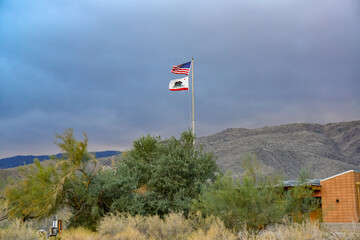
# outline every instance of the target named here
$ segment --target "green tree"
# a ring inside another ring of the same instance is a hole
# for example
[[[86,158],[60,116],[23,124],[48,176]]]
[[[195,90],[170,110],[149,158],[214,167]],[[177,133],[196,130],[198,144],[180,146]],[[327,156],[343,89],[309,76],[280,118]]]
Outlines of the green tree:
[[[285,202],[283,202],[278,188],[271,186],[265,186],[265,184],[256,184],[252,179],[247,176],[243,177],[242,181],[238,180],[234,180],[230,174],[219,176],[213,184],[198,199],[194,201],[192,208],[195,211],[201,211],[204,215],[209,216],[213,215],[219,217],[225,224],[229,228],[238,231],[245,226],[250,230],[258,230],[271,223],[280,222],[284,214],[285,206]]]
[[[38,159],[34,159],[34,165],[20,167],[20,171],[24,179],[13,183],[5,189],[4,193],[7,201],[8,214],[12,217],[19,217],[25,220],[29,218],[42,218],[54,213],[59,205],[59,202],[56,196],[56,189],[55,187],[59,181],[59,176],[54,165],[49,163],[49,166],[41,165]]]
[[[160,137],[146,136],[134,141],[133,148],[124,155],[123,159],[115,169],[100,170],[95,159],[87,150],[87,138],[85,133],[83,141],[79,141],[74,138],[73,129],[68,129],[61,135],[55,135],[58,140],[57,145],[64,151],[62,159],[54,158],[52,162],[45,165],[38,161],[32,166],[22,168],[23,179],[6,188],[5,193],[11,217],[33,218],[41,218],[50,216],[61,208],[66,207],[70,209],[72,213],[69,223],[69,227],[83,226],[95,230],[101,217],[110,212],[124,212],[132,214],[152,215],[156,214],[163,215],[168,213],[181,211],[187,213],[192,199],[197,197],[206,181],[213,179],[217,167],[211,154],[204,153],[202,149],[193,145],[193,136],[190,131],[183,133],[179,140],[173,137],[162,141]]]
[[[200,211],[207,216],[213,215],[218,217],[223,220],[226,226],[231,229],[239,230],[246,226],[249,230],[256,231],[265,227],[271,223],[278,223],[282,221],[285,216],[292,218],[296,216],[298,212],[304,212],[308,213],[317,205],[311,197],[312,191],[301,185],[293,188],[286,192],[281,184],[279,184],[279,179],[277,176],[269,177],[262,176],[257,170],[258,164],[254,155],[247,155],[243,161],[242,165],[245,171],[242,179],[233,179],[230,173],[224,176],[220,175],[193,203],[192,208],[193,211]]]
[[[23,176],[19,181],[14,182],[5,189],[5,196],[8,203],[9,215],[12,217],[22,217],[23,219],[32,218],[40,218],[47,217],[54,213],[60,208],[67,206],[75,210],[81,210],[84,200],[79,197],[86,193],[90,183],[98,171],[94,157],[87,152],[87,138],[85,133],[83,141],[79,141],[74,138],[73,129],[68,129],[61,135],[56,135],[56,138],[62,140],[56,144],[64,151],[62,159],[53,158],[53,161],[46,164],[41,164],[38,160],[34,159],[34,165],[20,167],[20,171]]]
[[[99,219],[106,214],[110,212],[119,212],[128,213],[132,215],[158,215],[163,216],[171,212],[181,212],[188,213],[192,200],[198,196],[206,182],[213,179],[218,169],[212,155],[204,152],[201,148],[197,148],[193,144],[194,137],[190,131],[182,133],[180,139],[172,138],[163,140],[159,137],[153,137],[149,135],[141,137],[133,142],[133,146],[122,158],[115,170],[110,170],[100,171],[90,183],[87,192],[80,195],[84,197],[82,210],[76,211],[71,219],[71,226],[85,226],[92,229],[96,228]]]
[[[94,177],[86,189],[78,182],[72,182],[73,186],[70,188],[74,190],[74,196],[81,204],[81,208],[73,207],[71,209],[73,214],[69,221],[69,227],[80,227],[80,226],[88,228],[92,230],[96,230],[99,220],[105,215],[110,212],[115,212],[114,205],[125,212],[134,213],[138,213],[138,209],[142,209],[143,203],[136,192],[137,186],[138,175],[126,170],[125,168],[119,168],[116,172],[110,169],[99,171]]]
[[[291,219],[296,222],[300,222],[309,218],[312,212],[317,213],[317,215],[321,217],[321,213],[320,200],[319,198],[311,197],[314,191],[309,185],[308,180],[312,178],[312,174],[309,167],[302,167],[299,172],[298,177],[298,184],[288,190],[289,191],[285,194],[286,202],[286,211]]]
[[[163,140],[159,137],[146,136],[134,141],[133,148],[127,152],[127,156],[123,160],[123,164],[119,166],[119,169],[124,168],[128,171],[136,173],[138,177],[139,175],[137,188],[144,190],[140,196],[143,202],[143,208],[138,210],[140,214],[157,214],[161,216],[170,212],[177,212],[181,211],[188,214],[192,199],[198,196],[207,180],[213,180],[218,169],[213,157],[212,153],[205,153],[201,147],[195,147],[193,144],[194,137],[190,130],[182,133],[179,139],[173,137]],[[116,207],[115,210],[123,210]],[[119,206],[119,204],[114,205]]]

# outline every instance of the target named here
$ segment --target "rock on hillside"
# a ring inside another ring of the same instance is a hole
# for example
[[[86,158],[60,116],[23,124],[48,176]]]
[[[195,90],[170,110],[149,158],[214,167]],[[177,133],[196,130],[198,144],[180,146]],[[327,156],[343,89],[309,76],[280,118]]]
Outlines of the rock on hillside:
[[[219,166],[222,170],[231,170],[233,174],[238,176],[242,174],[241,163],[241,159],[248,153],[252,153],[256,154],[258,160],[261,165],[261,169],[265,174],[269,174],[280,171],[288,178],[295,179],[298,175],[299,170],[303,167],[310,169],[314,178],[324,178],[349,170],[360,170],[360,121],[353,121],[351,122],[331,123],[323,125],[317,124],[298,123],[255,129],[232,128],[213,135],[197,138],[197,144],[204,144],[204,149],[212,152],[218,157],[217,162]]]

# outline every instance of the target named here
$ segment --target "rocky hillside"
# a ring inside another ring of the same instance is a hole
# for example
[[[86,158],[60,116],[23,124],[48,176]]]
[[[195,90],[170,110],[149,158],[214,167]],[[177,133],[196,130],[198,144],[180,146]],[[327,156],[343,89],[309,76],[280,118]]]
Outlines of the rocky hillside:
[[[219,133],[197,139],[197,144],[203,144],[205,150],[212,151],[218,158],[217,162],[222,170],[231,170],[234,175],[241,175],[242,171],[241,166],[241,159],[248,153],[255,153],[261,166],[261,170],[267,174],[275,172],[279,170],[284,174],[286,178],[295,179],[298,175],[299,170],[303,167],[310,169],[314,178],[324,178],[349,170],[360,170],[360,121],[353,121],[351,122],[332,123],[324,125],[300,123],[283,125],[256,129],[231,128]]]

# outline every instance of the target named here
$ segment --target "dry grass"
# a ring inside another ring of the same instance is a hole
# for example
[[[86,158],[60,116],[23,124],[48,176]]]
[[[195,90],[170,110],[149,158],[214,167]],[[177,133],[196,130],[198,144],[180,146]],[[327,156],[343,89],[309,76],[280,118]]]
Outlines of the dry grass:
[[[113,237],[111,239],[116,240],[147,240],[147,237],[138,230],[134,228],[130,227],[128,227],[123,231],[118,233]],[[100,238],[103,239],[109,239],[111,238]]]
[[[82,228],[75,228],[77,229],[72,229],[63,231],[61,234],[61,240],[97,240],[98,238],[98,234],[86,229]]]
[[[199,229],[195,232],[190,235],[188,239],[191,240],[234,240],[238,239],[235,235],[228,230],[223,223],[219,221],[220,222],[215,222],[209,227],[208,231],[204,231],[203,229]]]
[[[37,233],[37,231],[33,229],[31,225],[22,223],[20,220],[17,220],[12,222],[5,228],[0,229],[0,239],[3,240],[36,240],[40,239]]]
[[[135,217],[124,215],[111,215],[104,218],[101,222],[99,228],[99,233],[102,239],[160,239],[183,239],[192,232],[192,227],[189,221],[182,216],[182,214],[176,214],[174,213],[167,216],[163,219],[160,219],[159,216],[148,216],[150,217],[136,216]],[[137,237],[134,238],[128,238],[133,235]]]
[[[141,216],[129,217],[128,216],[123,214],[118,215],[114,215],[112,214],[103,218],[100,224],[98,232],[101,238],[104,239],[110,239],[119,233],[126,231],[124,230],[128,230],[131,228],[135,229],[138,228],[145,228],[145,218]]]
[[[337,232],[325,231],[320,228],[318,223],[310,222],[311,221],[306,221],[302,223],[294,223],[282,224],[276,225],[268,229],[261,232],[257,235],[247,232],[246,230],[239,233],[239,239],[244,240],[290,240],[305,240],[303,239],[312,240],[356,240],[360,239],[360,235],[354,231],[342,232],[341,233]]]
[[[203,218],[198,214],[193,215],[192,218],[187,219],[179,213],[171,213],[163,219],[161,219],[157,216],[150,216],[146,217],[138,216],[133,217],[125,215],[109,215],[102,220],[99,227],[99,234],[100,239],[129,240],[141,240],[146,239],[155,240],[178,240],[189,239],[193,240],[200,239],[210,239],[208,240],[217,239],[236,239],[235,235],[226,229],[223,223],[218,219],[213,217],[209,218]]]
[[[360,239],[360,234],[350,230],[347,232],[335,232],[325,231],[319,228],[319,224],[310,222],[298,223],[290,223],[275,225],[257,234],[252,233],[245,230],[236,235],[231,231],[225,228],[224,223],[215,217],[203,218],[199,213],[191,216],[187,219],[180,214],[171,213],[162,220],[157,216],[150,216],[146,217],[140,216],[130,216],[122,214],[116,215],[111,215],[104,217],[99,226],[98,232],[92,232],[83,228],[71,229],[63,231],[59,239],[64,240],[166,240],[234,240],[238,239],[245,240],[311,240],[351,240]],[[20,220],[10,222],[6,228],[0,228],[0,240],[37,240],[41,239],[31,224],[23,224]]]
[[[275,225],[257,234],[252,233],[245,230],[236,235],[226,228],[220,220],[214,217],[207,218],[203,218],[198,214],[192,216],[188,219],[184,218],[181,214],[175,214],[173,213],[162,219],[157,216],[141,217],[143,216],[111,215],[104,218],[100,225],[98,233],[94,233],[84,229],[66,230],[61,236],[62,240],[130,240],[160,240],[164,239],[169,240],[234,240],[238,239],[245,240],[313,240],[351,240],[360,239],[360,235],[354,231],[342,232],[340,233],[325,231],[319,228],[319,224],[308,221],[301,223],[290,223]]]

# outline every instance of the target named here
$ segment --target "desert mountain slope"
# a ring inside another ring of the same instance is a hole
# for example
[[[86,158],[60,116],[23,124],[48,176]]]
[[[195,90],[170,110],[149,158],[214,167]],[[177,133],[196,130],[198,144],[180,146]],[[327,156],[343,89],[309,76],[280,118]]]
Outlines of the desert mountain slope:
[[[288,178],[296,178],[300,169],[304,167],[311,169],[314,178],[324,178],[349,170],[360,170],[360,121],[353,121],[351,122],[330,123],[325,125],[315,124],[299,123],[254,129],[232,128],[213,135],[197,138],[197,144],[204,144],[204,149],[212,152],[218,157],[217,162],[222,170],[231,170],[234,175],[241,175],[242,171],[241,166],[241,159],[248,153],[255,153],[261,166],[261,170],[265,173],[272,173],[280,170]]]

